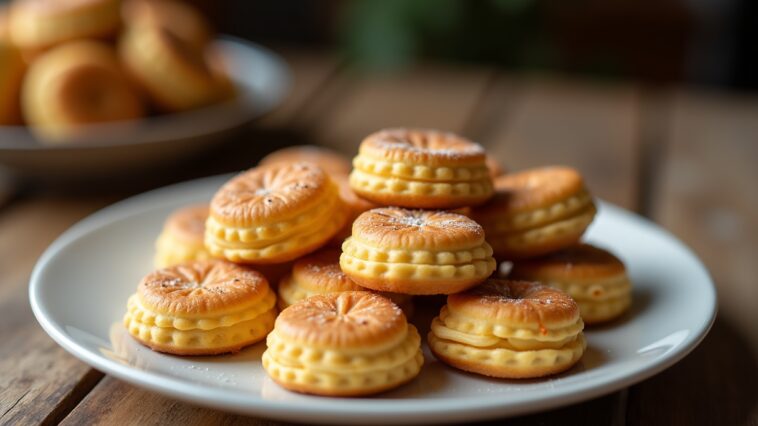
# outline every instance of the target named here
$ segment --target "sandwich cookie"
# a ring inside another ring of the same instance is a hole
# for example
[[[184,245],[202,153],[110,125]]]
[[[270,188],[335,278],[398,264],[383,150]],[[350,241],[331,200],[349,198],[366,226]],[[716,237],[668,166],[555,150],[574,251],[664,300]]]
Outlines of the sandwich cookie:
[[[487,204],[472,209],[471,217],[483,226],[488,242],[492,245],[496,258],[501,261],[527,258],[542,255],[571,245],[577,242],[595,217],[596,209],[593,200],[585,186],[582,177],[576,170],[566,167],[546,167],[523,171],[498,177],[495,181],[496,195]]]
[[[417,376],[423,363],[419,336],[415,327],[408,323],[400,308],[387,298],[368,292],[340,292],[313,296],[284,309],[276,320],[275,329],[267,336],[267,348],[262,357],[263,367],[271,378],[281,386],[291,391],[330,396],[358,396],[378,393],[402,385]]]
[[[361,143],[358,156],[353,159],[353,170],[350,176],[350,185],[359,196],[378,204],[414,208],[439,209],[451,209],[480,204],[487,200],[493,193],[492,183],[483,148],[477,144],[454,134],[428,130],[390,129],[380,131],[369,136]]]
[[[343,243],[340,267],[348,277],[363,287],[379,291],[416,295],[449,294],[462,291],[483,281],[495,270],[496,264],[492,256],[492,249],[484,239],[484,231],[477,223],[463,215],[442,211],[409,210],[400,208],[378,208],[364,213],[354,222],[351,236]]]
[[[428,337],[429,347],[436,357],[448,365],[466,371],[499,378],[535,378],[566,371],[580,359],[586,347],[586,342],[582,331],[584,326],[577,305],[570,296],[556,289],[537,283],[531,282],[490,279],[483,284],[463,293],[450,295],[439,316],[434,319]]]
[[[208,217],[208,204],[203,204],[184,207],[175,211],[167,218],[162,231],[156,242],[156,255],[154,261],[156,267],[161,268],[170,266],[190,260],[204,260],[210,257],[206,250],[204,245],[205,223]]]
[[[302,162],[290,164],[276,163],[255,168],[241,174],[226,183],[214,196],[210,205],[210,214],[206,224],[205,246],[213,257],[222,257],[234,262],[260,264],[283,263],[317,250],[333,237],[345,223],[347,214],[338,194],[337,186],[322,169],[311,163]]]
[[[559,289],[570,295],[578,303],[583,321],[587,324],[593,324],[605,322],[615,319],[628,309],[631,303],[631,292],[632,286],[622,261],[608,251],[586,244],[578,244],[542,257],[519,262],[515,262],[509,276],[518,279],[538,281]]]
[[[222,261],[192,261],[150,273],[140,283],[136,294],[128,299],[128,310],[123,320],[126,328],[136,340],[154,350],[179,355],[211,355],[237,351],[262,339],[272,330],[276,313],[276,298],[263,275],[249,268]]]

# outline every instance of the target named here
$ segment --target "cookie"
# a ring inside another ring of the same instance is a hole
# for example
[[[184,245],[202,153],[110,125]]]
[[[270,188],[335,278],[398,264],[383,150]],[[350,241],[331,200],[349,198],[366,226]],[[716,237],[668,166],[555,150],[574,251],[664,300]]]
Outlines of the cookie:
[[[210,257],[204,246],[205,223],[207,219],[209,209],[207,204],[201,204],[184,207],[175,211],[166,219],[163,229],[156,242],[156,254],[153,262],[158,269],[191,260],[204,260]]]
[[[280,310],[314,295],[350,291],[364,291],[367,290],[353,282],[339,267],[340,251],[333,249],[324,249],[303,257],[294,262],[291,273],[284,277],[278,286],[279,304]],[[392,293],[380,293],[402,307],[406,317],[410,317],[413,311],[412,297],[408,295]]]
[[[378,208],[364,213],[354,222],[351,236],[343,244],[340,266],[348,277],[363,287],[379,291],[416,295],[449,294],[462,291],[483,281],[494,271],[496,265],[492,255],[492,249],[484,239],[484,232],[481,226],[467,217],[459,214],[442,211],[411,210],[399,208]]]
[[[123,72],[111,47],[101,42],[86,40],[67,43],[42,53],[30,66],[22,85],[22,105],[24,116],[32,131],[44,142],[57,143],[68,141],[98,131],[91,125],[115,122],[126,122],[140,118],[145,114],[145,108],[135,89]]]
[[[228,182],[214,195],[210,205],[210,214],[206,224],[205,246],[213,257],[221,257],[234,262],[259,264],[284,263],[314,251],[328,242],[344,224],[347,214],[338,194],[337,186],[321,168],[311,163],[302,162],[290,164],[277,163],[257,167],[239,175]]]
[[[574,299],[579,306],[583,321],[587,324],[595,324],[610,321],[622,315],[630,306],[632,297],[631,292],[632,286],[622,261],[606,250],[587,244],[577,244],[542,257],[514,263],[509,277],[541,282],[564,291]]]
[[[447,303],[433,321],[428,338],[429,347],[435,356],[443,362],[455,368],[492,377],[517,379],[542,377],[567,370],[580,359],[586,347],[586,342],[582,331],[584,326],[577,305],[570,296],[556,289],[534,282],[489,279],[483,284],[463,293],[448,296]]]
[[[193,261],[151,272],[139,284],[137,293],[129,298],[128,309],[123,321],[128,332],[138,341],[154,350],[179,355],[211,355],[238,351],[245,347],[261,340],[272,330],[276,313],[276,298],[263,275],[249,268],[222,261]]]
[[[496,195],[487,204],[472,209],[471,217],[483,227],[497,259],[501,261],[534,257],[567,247],[577,242],[593,220],[596,212],[594,201],[585,186],[582,177],[576,170],[566,167],[544,167],[501,176],[495,180]]]
[[[262,357],[263,367],[270,377],[281,386],[291,391],[330,396],[356,396],[374,394],[400,386],[417,376],[423,363],[419,336],[416,328],[408,323],[400,308],[388,299],[370,292],[342,292],[313,296],[284,309],[276,320],[275,329],[267,336],[267,348]]]
[[[361,143],[358,154],[353,161],[353,170],[350,175],[350,186],[361,197],[378,204],[412,208],[441,209],[451,209],[480,204],[486,201],[494,193],[483,147],[455,134],[429,130],[389,129],[380,131],[369,136]]]

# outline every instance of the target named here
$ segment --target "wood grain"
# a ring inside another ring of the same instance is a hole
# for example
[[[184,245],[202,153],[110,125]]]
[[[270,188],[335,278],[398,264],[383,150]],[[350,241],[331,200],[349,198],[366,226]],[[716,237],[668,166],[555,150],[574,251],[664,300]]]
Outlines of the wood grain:
[[[202,425],[248,425],[265,426],[286,424],[237,415],[200,407],[139,389],[111,377],[107,375],[92,391],[60,424],[65,425],[99,424],[104,425],[181,425],[185,426]]]
[[[282,56],[291,70],[290,81],[291,87],[283,103],[269,114],[256,123],[256,127],[265,128],[284,128],[296,127],[299,121],[298,116],[300,112],[318,93],[337,72],[340,67],[341,62],[336,54],[329,52],[306,50],[290,46],[279,46],[272,49]]]
[[[758,132],[758,105],[755,101],[710,94],[674,95],[672,114],[662,161],[661,179],[654,198],[653,217],[693,248],[709,269],[716,283],[719,297],[719,316],[713,328],[700,347],[679,364],[659,375],[630,389],[628,423],[680,425],[701,424],[758,424],[758,312],[755,308],[758,294],[755,278],[758,274],[758,266],[756,262],[758,227],[758,192],[754,187],[758,179],[756,136]]]
[[[346,70],[339,82],[335,82],[325,95],[325,99],[314,103],[309,114],[311,140],[315,143],[333,147],[353,155],[362,139],[370,133],[385,127],[425,127],[438,128],[462,133],[492,75],[490,70],[478,68],[453,69],[431,65],[423,65],[406,71],[390,74],[361,74],[356,71]]]
[[[489,93],[487,103],[503,104],[507,114],[484,128],[477,138],[486,145],[491,153],[508,168],[515,170],[546,165],[564,164],[575,167],[582,172],[592,192],[597,196],[625,207],[635,209],[637,205],[638,157],[638,143],[639,98],[636,89],[628,86],[601,85],[578,81],[539,78],[514,82],[510,80],[497,84]],[[516,96],[517,102],[506,103]]]
[[[0,281],[0,311],[2,318],[0,325],[0,370],[0,424],[30,424],[55,422],[79,401],[97,382],[102,376],[68,354],[48,337],[34,319],[29,305],[27,290],[30,273],[37,259],[54,238],[74,222],[93,210],[106,204],[111,199],[45,199],[21,201],[5,209],[0,219],[0,270],[2,274]]]

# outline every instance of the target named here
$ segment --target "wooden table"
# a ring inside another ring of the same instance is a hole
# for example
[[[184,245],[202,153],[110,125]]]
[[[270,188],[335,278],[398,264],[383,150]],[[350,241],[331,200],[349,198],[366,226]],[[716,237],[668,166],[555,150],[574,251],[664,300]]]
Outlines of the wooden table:
[[[261,154],[282,143],[318,143],[353,153],[362,136],[386,126],[422,126],[449,129],[477,140],[511,169],[548,164],[568,164],[580,168],[595,195],[647,216],[667,228],[691,246],[707,264],[718,286],[720,314],[710,334],[691,355],[664,373],[622,391],[584,403],[512,420],[513,424],[758,424],[758,308],[758,188],[758,99],[672,88],[658,89],[618,83],[600,83],[544,76],[511,76],[492,69],[426,65],[390,75],[368,75],[349,68],[329,54],[283,50],[295,73],[294,92],[280,109],[255,125],[249,136],[206,157],[215,166],[200,168],[198,174],[253,166]],[[68,226],[97,209],[144,188],[109,191],[76,191],[61,195],[53,191],[5,185],[0,202],[0,424],[58,423],[147,424],[273,424],[267,421],[201,408],[138,389],[87,367],[55,344],[37,324],[28,305],[27,286],[31,269],[42,251]]]

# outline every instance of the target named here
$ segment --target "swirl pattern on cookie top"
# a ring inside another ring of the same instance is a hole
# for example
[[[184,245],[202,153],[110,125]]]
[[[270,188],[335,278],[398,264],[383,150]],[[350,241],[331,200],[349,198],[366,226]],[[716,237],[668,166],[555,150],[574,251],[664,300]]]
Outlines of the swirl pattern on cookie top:
[[[447,303],[440,311],[440,315],[433,320],[428,338],[430,350],[442,361],[456,368],[484,375],[505,378],[520,378],[539,377],[564,371],[576,363],[581,357],[586,347],[586,341],[582,332],[584,327],[577,304],[567,294],[535,282],[489,279],[479,286],[462,293],[448,296]]]
[[[421,129],[388,129],[374,133],[365,138],[360,148],[360,154],[379,159],[402,162],[422,163],[432,166],[443,166],[450,165],[461,166],[468,163],[479,166],[485,162],[485,153],[483,148],[478,144],[452,133]]]
[[[187,316],[192,315],[201,316],[208,313],[217,314],[238,310],[256,304],[270,293],[267,281],[263,275],[249,268],[222,261],[197,261],[155,271],[147,275],[139,284],[137,294],[141,302],[155,312]]]
[[[211,201],[211,214],[217,221],[234,226],[250,226],[270,220],[284,219],[295,216],[313,207],[329,189],[331,182],[325,172],[314,164],[303,162],[291,164],[274,164],[253,169],[240,175],[226,183],[216,194]]]
[[[378,347],[397,345],[406,336],[407,321],[401,309],[385,297],[367,292],[343,292],[324,295],[317,295],[287,308],[277,318],[275,325],[278,334],[284,338],[312,347],[323,347],[353,349],[367,348],[371,351],[376,351]]]
[[[447,307],[453,312],[460,313],[472,318],[487,319],[495,321],[504,321],[510,324],[540,324],[544,326],[552,324],[573,324],[579,317],[579,310],[574,300],[567,294],[558,290],[535,282],[489,279],[482,284],[465,292],[448,296]]]
[[[456,249],[465,249],[481,246],[484,242],[484,232],[481,226],[467,217],[459,214],[443,211],[411,210],[391,207],[374,209],[364,213],[353,223],[352,237],[365,244],[386,249],[401,247],[405,249],[429,249],[437,251]]]

